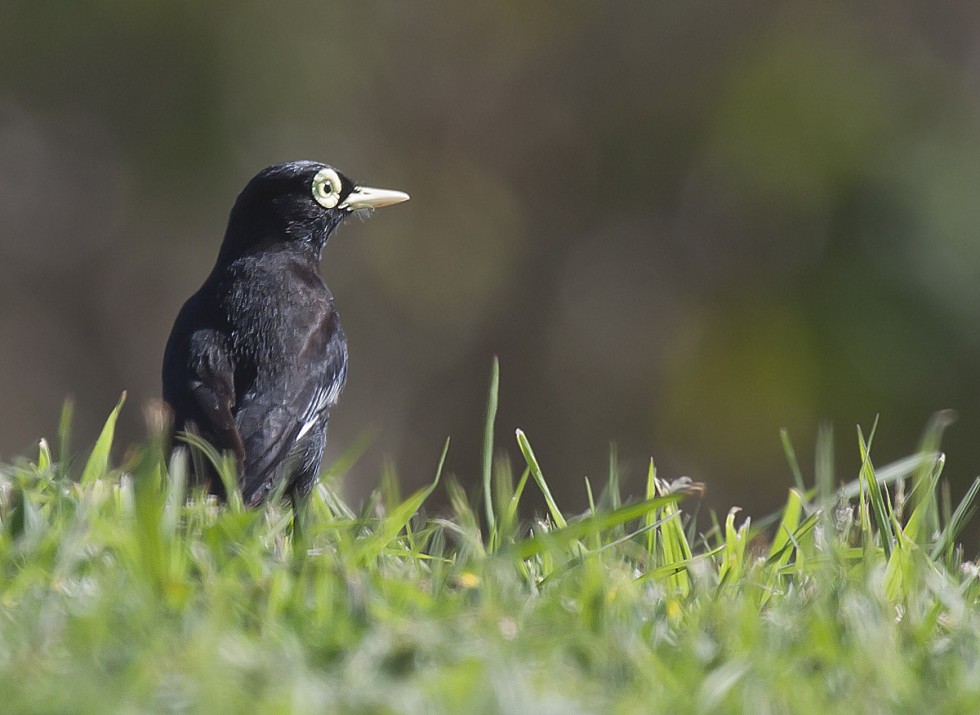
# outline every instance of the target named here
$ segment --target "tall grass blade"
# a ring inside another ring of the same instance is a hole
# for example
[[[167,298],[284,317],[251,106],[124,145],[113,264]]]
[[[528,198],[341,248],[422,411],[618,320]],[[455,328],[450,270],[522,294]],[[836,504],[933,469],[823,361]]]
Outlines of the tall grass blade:
[[[562,527],[549,531],[542,531],[515,545],[514,552],[518,558],[523,559],[542,553],[546,550],[556,550],[564,548],[573,542],[594,534],[602,534],[629,522],[643,518],[659,509],[675,504],[685,496],[681,492],[625,505],[613,511],[596,513],[568,523]]]
[[[611,508],[616,509],[622,504],[622,500],[619,469],[618,464],[618,450],[615,443],[611,443],[609,451],[608,470],[608,477],[606,490]]]
[[[746,535],[749,522],[748,518],[737,530],[735,526],[735,515],[742,509],[735,507],[728,512],[725,524],[725,545],[722,555],[722,561],[719,571],[719,582],[724,584],[738,580],[743,571],[745,547],[747,540]]]
[[[889,485],[914,475],[924,460],[935,469],[940,461],[944,461],[944,455],[939,452],[911,455],[874,470],[878,483],[884,485]],[[848,483],[840,488],[837,493],[838,498],[851,499],[859,496],[864,486],[863,480],[859,475],[859,478]]]
[[[227,504],[233,513],[242,513],[244,509],[244,504],[236,473],[237,469],[234,457],[229,453],[222,454],[211,444],[207,440],[192,432],[179,432],[177,438],[191,447],[191,456],[195,463],[195,470],[199,475],[204,468],[203,460],[207,460],[215,470],[225,489]]]
[[[656,468],[652,457],[649,462],[645,490],[645,498],[648,500],[656,497],[657,493],[656,480]],[[657,529],[650,529],[646,535],[646,545],[647,553],[652,556],[656,554],[657,544]],[[656,512],[652,512],[645,517],[645,526],[649,527],[657,521],[657,516]]]
[[[141,553],[140,563],[157,587],[162,587],[166,580],[166,564],[162,527],[165,509],[166,492],[163,486],[164,477],[162,455],[151,447],[145,447],[141,452],[137,463],[133,471],[133,490],[136,520],[137,540]]]
[[[895,537],[889,503],[887,503],[880,484],[874,471],[870,456],[870,447],[878,422],[876,418],[866,443],[860,426],[856,427],[862,463],[860,473],[867,493],[870,506],[875,518],[886,559],[890,558],[895,544]]]
[[[495,512],[493,500],[492,487],[494,428],[496,415],[498,407],[499,387],[499,360],[495,355],[492,362],[490,385],[488,392],[486,416],[483,440],[483,460],[482,467],[483,493],[485,513],[488,526],[488,533],[493,533],[495,525]]]
[[[940,531],[940,521],[936,487],[941,473],[941,468],[937,470],[935,460],[930,460],[926,455],[939,453],[942,437],[947,427],[955,421],[956,414],[948,409],[934,414],[929,421],[921,439],[919,448],[920,462],[913,476],[910,498],[914,514],[918,513],[918,520],[921,525],[921,538],[926,538]],[[918,543],[923,543],[920,538],[910,537]]]
[[[379,556],[407,525],[412,517],[418,512],[422,505],[439,484],[451,440],[447,437],[438,463],[434,480],[427,486],[418,490],[392,509],[382,520],[376,531],[370,536],[364,539],[358,546],[358,560],[363,564],[370,563]]]
[[[553,522],[561,529],[567,525],[567,521],[561,513],[548,487],[543,474],[524,432],[518,428],[516,435],[517,441],[533,477],[543,495]]]
[[[676,504],[664,505],[662,515],[664,522],[660,528],[661,544],[664,562],[660,569],[674,570],[668,579],[668,584],[680,595],[685,596],[689,593],[691,585],[690,577],[686,569],[692,558],[692,552],[684,531],[680,512]],[[658,487],[658,494],[664,491]]]
[[[955,541],[967,523],[971,520],[977,509],[976,502],[980,489],[980,476],[973,481],[973,482],[960,502],[950,517],[945,527],[938,538],[930,554],[932,559],[936,559],[945,554],[947,560],[952,558]]]
[[[89,486],[96,480],[104,476],[107,472],[110,453],[114,437],[117,419],[126,398],[125,390],[107,419],[91,453],[82,473],[80,481],[83,486]]]
[[[38,443],[38,451],[37,468],[38,472],[43,473],[48,471],[53,463],[53,460],[49,445],[46,439],[42,438]]]
[[[63,402],[58,425],[58,449],[57,454],[59,465],[59,476],[67,479],[69,467],[71,460],[71,430],[73,419],[74,403],[72,399],[68,398]]]
[[[761,605],[765,605],[775,591],[780,575],[780,569],[789,562],[796,544],[796,534],[800,525],[800,518],[803,512],[804,498],[803,494],[797,489],[790,489],[786,505],[783,510],[783,515],[775,533],[768,554],[767,565],[769,569],[769,576],[766,590],[762,593]]]
[[[806,492],[804,480],[797,458],[796,453],[787,429],[784,428],[780,430],[780,437],[784,452],[792,474],[796,488],[802,493]]]
[[[785,565],[789,560],[791,553],[791,538],[798,528],[803,510],[804,497],[797,489],[790,489],[786,506],[783,511],[783,517],[774,536],[768,553],[769,563],[778,566]]]
[[[835,486],[834,461],[833,457],[834,447],[833,429],[831,424],[825,422],[820,424],[816,440],[815,459],[815,478],[818,503],[824,508],[828,507],[834,498]]]
[[[530,473],[530,467],[526,467],[523,472],[514,491],[506,510],[506,518],[505,522],[509,525],[513,525],[517,519],[519,504],[527,484]]]

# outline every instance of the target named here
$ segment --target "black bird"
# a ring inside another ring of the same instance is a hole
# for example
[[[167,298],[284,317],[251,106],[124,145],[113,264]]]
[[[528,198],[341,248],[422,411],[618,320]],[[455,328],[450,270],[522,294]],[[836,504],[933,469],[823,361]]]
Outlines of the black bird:
[[[344,386],[347,373],[347,346],[333,298],[318,271],[321,253],[332,232],[351,214],[409,200],[407,193],[359,186],[329,166],[308,160],[272,166],[257,174],[237,197],[215,265],[202,287],[185,303],[172,328],[163,359],[163,396],[173,412],[173,430],[197,433],[220,450],[231,452],[236,460],[244,504],[254,507],[280,484],[294,500],[309,493],[314,485],[325,445],[328,414]],[[222,485],[213,472],[196,476],[220,497],[226,496]]]

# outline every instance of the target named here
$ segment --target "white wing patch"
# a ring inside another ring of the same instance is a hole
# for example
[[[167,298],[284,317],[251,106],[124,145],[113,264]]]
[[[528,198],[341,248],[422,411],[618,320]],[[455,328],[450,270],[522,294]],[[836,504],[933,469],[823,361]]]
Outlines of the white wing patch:
[[[304,423],[295,440],[297,442],[314,426],[318,423],[319,419],[319,414],[312,419],[305,422]]]
[[[336,404],[344,384],[345,375],[340,375],[325,388],[319,388],[315,391],[312,401],[302,417],[302,426],[294,441],[299,441],[315,426],[319,423],[326,409]]]

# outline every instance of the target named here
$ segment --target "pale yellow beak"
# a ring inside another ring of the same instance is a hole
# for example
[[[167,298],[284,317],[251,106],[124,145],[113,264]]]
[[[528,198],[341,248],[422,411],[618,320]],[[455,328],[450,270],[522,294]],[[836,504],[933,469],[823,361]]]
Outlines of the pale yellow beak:
[[[345,209],[352,211],[362,209],[373,209],[396,204],[409,200],[409,195],[404,192],[393,190],[368,187],[356,187],[338,208]]]

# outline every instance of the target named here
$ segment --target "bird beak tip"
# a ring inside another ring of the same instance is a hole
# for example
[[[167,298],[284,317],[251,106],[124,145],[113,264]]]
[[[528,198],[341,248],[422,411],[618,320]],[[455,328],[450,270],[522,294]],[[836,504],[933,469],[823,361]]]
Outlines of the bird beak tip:
[[[408,201],[410,197],[407,193],[401,191],[360,186],[354,189],[348,196],[342,207],[352,211],[362,209],[375,209]]]

